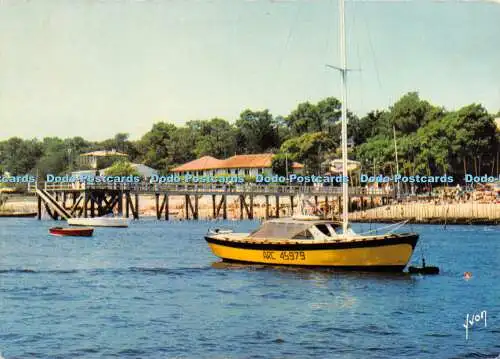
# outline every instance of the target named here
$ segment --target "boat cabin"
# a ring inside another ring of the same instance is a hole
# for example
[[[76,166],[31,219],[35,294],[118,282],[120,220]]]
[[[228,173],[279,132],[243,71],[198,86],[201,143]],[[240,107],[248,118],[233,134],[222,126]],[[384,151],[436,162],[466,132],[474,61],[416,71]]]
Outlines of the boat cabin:
[[[282,219],[277,219],[264,222],[261,227],[249,235],[250,238],[261,239],[284,239],[315,240],[323,240],[337,238],[338,236],[334,228],[340,228],[340,223],[334,221],[320,220],[310,221],[304,220]]]

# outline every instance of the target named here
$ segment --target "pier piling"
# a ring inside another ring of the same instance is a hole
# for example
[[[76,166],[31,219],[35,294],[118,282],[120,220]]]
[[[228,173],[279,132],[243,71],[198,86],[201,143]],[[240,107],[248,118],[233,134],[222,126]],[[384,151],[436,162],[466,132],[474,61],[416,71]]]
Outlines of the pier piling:
[[[265,197],[265,218],[266,220],[269,219],[269,197],[267,194]]]
[[[169,202],[169,196],[184,197],[183,210],[185,219],[200,219],[200,199],[204,196],[211,196],[211,212],[209,204],[208,211],[212,218],[228,219],[228,201],[232,195],[236,200],[230,207],[237,215],[239,205],[239,219],[253,219],[255,206],[259,207],[256,197],[264,197],[265,201],[264,215],[267,220],[272,216],[278,218],[283,214],[280,202],[282,196],[289,197],[290,203],[287,207],[291,215],[296,205],[294,201],[296,196],[302,193],[310,197],[314,197],[314,203],[320,206],[319,199],[324,198],[321,208],[327,214],[335,209],[341,210],[341,187],[284,186],[262,185],[223,186],[219,185],[160,184],[142,184],[138,185],[118,184],[58,184],[46,183],[38,186],[38,190],[34,189],[38,196],[37,211],[40,220],[44,207],[51,218],[82,217],[92,217],[101,216],[111,212],[118,213],[123,217],[139,219],[139,195],[152,195],[156,213],[156,218],[168,220],[170,211]],[[375,207],[374,197],[381,198],[375,202],[386,204],[393,195],[382,191],[366,192],[366,188],[351,188],[349,207],[353,205],[352,198],[361,198],[361,204],[357,206],[364,209],[369,205]],[[275,198],[271,206],[269,196],[274,196]],[[336,196],[338,204],[334,205]],[[71,206],[67,207],[69,199]],[[328,202],[332,199],[332,205]],[[274,206],[274,211],[270,208]]]
[[[279,218],[280,214],[280,204],[279,197],[277,194],[275,197],[276,208],[275,209],[275,217],[278,218]]]

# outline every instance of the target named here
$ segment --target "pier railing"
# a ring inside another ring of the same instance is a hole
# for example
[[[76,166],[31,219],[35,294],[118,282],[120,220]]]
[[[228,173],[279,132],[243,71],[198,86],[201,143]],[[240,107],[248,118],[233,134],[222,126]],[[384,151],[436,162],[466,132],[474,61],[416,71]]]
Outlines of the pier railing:
[[[227,194],[232,193],[236,194],[291,195],[305,194],[314,195],[341,195],[342,191],[342,187],[324,186],[303,186],[281,185],[233,184],[191,184],[185,183],[181,184],[171,183],[158,184],[154,183],[101,183],[97,184],[79,183],[50,183],[44,182],[37,185],[48,191],[110,190],[119,190],[147,194],[170,192],[177,193],[190,193],[209,194],[216,193]],[[382,189],[376,189],[364,187],[349,187],[349,193],[351,196],[356,195],[372,195],[390,197],[394,195],[394,191],[389,191]]]

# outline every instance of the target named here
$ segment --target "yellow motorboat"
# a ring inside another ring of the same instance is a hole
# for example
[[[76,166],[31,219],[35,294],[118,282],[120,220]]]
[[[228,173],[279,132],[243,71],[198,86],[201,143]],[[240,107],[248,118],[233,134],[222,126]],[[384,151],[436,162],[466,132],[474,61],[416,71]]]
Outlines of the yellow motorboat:
[[[251,233],[232,233],[226,230],[221,233],[217,231],[209,232],[205,237],[213,253],[225,261],[278,265],[286,265],[316,267],[327,267],[350,270],[387,271],[402,271],[409,262],[419,237],[417,233],[389,233],[382,235],[357,235],[349,228],[345,235],[337,233],[341,224],[335,221],[321,220],[314,216],[312,221],[302,217],[300,219],[292,218],[275,219],[264,222],[260,228]]]

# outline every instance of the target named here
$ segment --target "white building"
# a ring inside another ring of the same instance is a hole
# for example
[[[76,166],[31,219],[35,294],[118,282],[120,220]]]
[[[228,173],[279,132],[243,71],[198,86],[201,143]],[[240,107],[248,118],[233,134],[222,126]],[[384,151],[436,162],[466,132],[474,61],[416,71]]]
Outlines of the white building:
[[[128,158],[128,154],[120,153],[113,149],[109,151],[107,150],[94,151],[92,152],[81,154],[79,161],[81,166],[87,166],[91,168],[96,169],[108,166],[114,162],[121,159],[123,160]]]

